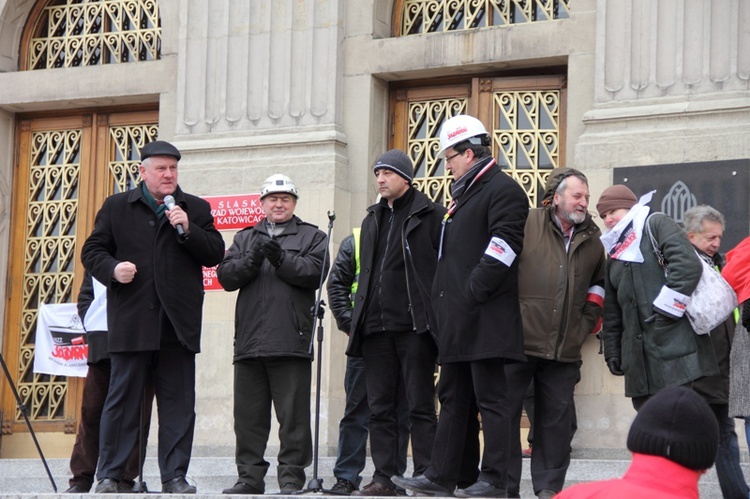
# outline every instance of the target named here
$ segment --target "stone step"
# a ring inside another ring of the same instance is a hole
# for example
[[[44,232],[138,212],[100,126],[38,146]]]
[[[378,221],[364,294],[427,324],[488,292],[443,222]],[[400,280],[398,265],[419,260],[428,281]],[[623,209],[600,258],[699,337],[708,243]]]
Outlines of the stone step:
[[[49,498],[54,491],[40,459],[0,459],[0,497],[31,499],[37,497]],[[187,480],[198,487],[197,497],[221,494],[222,490],[233,485],[236,479],[236,470],[233,457],[193,457]],[[568,472],[566,485],[583,482],[621,477],[627,468],[630,461],[621,459],[573,459]],[[70,475],[67,459],[49,459],[48,464],[60,494],[67,488]],[[702,476],[700,484],[701,499],[722,498],[714,469]],[[318,462],[318,478],[323,480],[323,488],[331,487],[335,482],[332,471],[335,461],[335,457],[321,457]],[[156,458],[147,458],[144,468],[145,480],[151,492],[160,492],[160,483]],[[529,471],[529,460],[524,458],[521,495],[525,498],[534,498]],[[270,467],[266,479],[267,495],[272,495],[278,491],[276,480],[276,458],[269,458]],[[373,471],[372,463],[369,458],[364,473],[364,483],[368,483]],[[750,473],[750,465],[743,463],[742,467],[747,477]],[[307,469],[307,480],[313,479],[313,466]],[[411,470],[407,470],[407,476],[411,475]]]

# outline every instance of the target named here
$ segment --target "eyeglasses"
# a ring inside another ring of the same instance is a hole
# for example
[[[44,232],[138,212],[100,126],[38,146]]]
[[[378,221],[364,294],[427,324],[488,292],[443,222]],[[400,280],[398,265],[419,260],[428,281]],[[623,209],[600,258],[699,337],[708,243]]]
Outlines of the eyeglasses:
[[[445,159],[446,165],[448,162],[449,164],[451,160],[458,156],[464,154],[460,152],[458,152],[450,156],[446,156]]]

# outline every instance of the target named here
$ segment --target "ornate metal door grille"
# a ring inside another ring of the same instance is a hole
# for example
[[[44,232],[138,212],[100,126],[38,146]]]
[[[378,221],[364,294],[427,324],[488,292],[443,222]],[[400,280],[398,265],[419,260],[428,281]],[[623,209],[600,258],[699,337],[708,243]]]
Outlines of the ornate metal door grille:
[[[106,195],[130,189],[137,184],[140,148],[157,137],[156,112],[89,116],[79,119],[80,126],[65,129],[45,130],[44,124],[38,127],[29,122],[22,122],[20,144],[23,172],[29,172],[17,184],[24,194],[16,204],[16,211],[25,213],[24,231],[16,236],[12,246],[23,250],[15,257],[23,260],[23,267],[11,262],[12,281],[22,283],[21,289],[9,291],[11,298],[6,320],[8,336],[18,335],[17,342],[7,339],[4,351],[13,353],[8,363],[23,401],[28,408],[31,421],[59,424],[41,428],[75,432],[75,398],[71,402],[70,381],[67,377],[33,373],[33,364],[36,326],[39,307],[44,303],[63,303],[76,301],[82,270],[77,256],[79,247],[91,230],[94,214]],[[24,427],[20,410],[16,408],[13,418],[3,421],[2,432],[7,434]],[[9,343],[17,344],[17,354],[8,347]],[[92,133],[91,122],[97,122],[97,133]],[[7,408],[9,403],[7,393],[2,398]],[[24,144],[28,144],[28,153],[23,152]],[[144,116],[150,123],[143,124]],[[100,154],[94,158],[93,151]]]
[[[395,36],[462,30],[492,26],[498,26],[569,18],[570,0],[401,0],[401,5],[396,5],[397,16],[400,16],[401,22],[393,24],[401,31]]]
[[[451,175],[446,173],[443,160],[438,159],[440,126],[449,118],[458,114],[467,113],[477,117],[484,123],[492,138],[492,153],[504,171],[521,184],[529,197],[530,206],[537,206],[549,171],[559,166],[563,157],[564,131],[561,126],[564,121],[564,82],[562,77],[550,77],[503,79],[473,79],[471,83],[444,87],[429,87],[398,89],[393,92],[394,122],[393,146],[405,150],[414,163],[415,172],[414,179],[415,185],[432,199],[447,206],[450,202],[450,186],[453,180]]]
[[[22,69],[44,69],[155,60],[160,58],[161,32],[157,0],[51,0],[39,10],[30,35],[27,58],[22,61]]]

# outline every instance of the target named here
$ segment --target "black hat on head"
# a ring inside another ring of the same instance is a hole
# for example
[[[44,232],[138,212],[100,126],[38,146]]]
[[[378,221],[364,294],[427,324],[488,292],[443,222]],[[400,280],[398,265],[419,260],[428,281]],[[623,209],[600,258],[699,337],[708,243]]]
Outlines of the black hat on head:
[[[703,470],[710,468],[715,462],[719,440],[719,431],[717,419],[707,402],[693,390],[683,387],[670,387],[658,392],[642,406],[632,424],[627,439],[627,448],[632,452],[663,457],[690,469]]]
[[[170,156],[175,157],[178,161],[181,159],[181,155],[179,151],[175,146],[168,142],[159,140],[156,140],[145,145],[141,150],[141,160],[143,160],[153,156]]]
[[[408,181],[411,182],[413,178],[413,165],[412,160],[402,151],[395,148],[384,153],[378,158],[373,167],[373,171],[376,172],[380,169],[385,168],[393,171]]]

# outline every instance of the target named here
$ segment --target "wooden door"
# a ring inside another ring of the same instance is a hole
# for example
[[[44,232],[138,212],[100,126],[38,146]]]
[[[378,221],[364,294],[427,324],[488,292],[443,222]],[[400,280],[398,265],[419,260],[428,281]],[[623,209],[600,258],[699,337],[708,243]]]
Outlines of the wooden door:
[[[12,377],[36,431],[75,433],[83,384],[81,379],[33,373],[36,320],[40,304],[75,302],[84,275],[80,259],[81,246],[92,229],[95,214],[107,195],[133,188],[138,178],[139,151],[144,144],[156,138],[158,113],[152,110],[130,112],[90,112],[58,117],[20,117],[16,133],[16,168],[13,187],[12,222],[3,345],[3,354]],[[0,398],[3,435],[27,431],[21,412],[6,380],[2,378]]]

